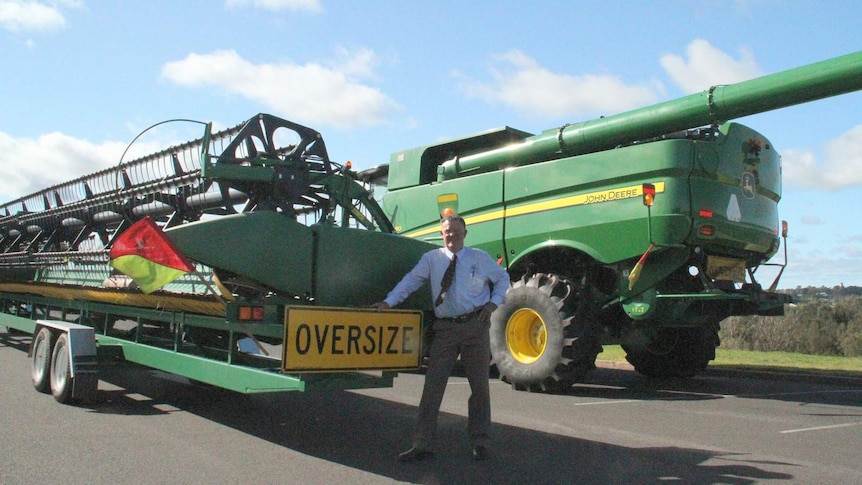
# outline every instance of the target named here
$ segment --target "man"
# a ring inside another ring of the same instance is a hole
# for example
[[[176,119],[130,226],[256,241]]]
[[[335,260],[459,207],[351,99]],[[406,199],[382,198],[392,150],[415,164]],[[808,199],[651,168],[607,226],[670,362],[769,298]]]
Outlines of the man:
[[[490,421],[489,371],[490,362],[489,319],[494,310],[504,302],[510,281],[507,272],[484,251],[463,246],[467,232],[464,218],[450,213],[441,220],[441,228],[444,247],[427,252],[414,267],[376,307],[380,310],[396,306],[425,284],[430,282],[435,306],[435,319],[432,325],[433,337],[419,410],[417,431],[411,448],[398,456],[399,460],[407,462],[431,458],[439,410],[450,373],[460,354],[472,392],[468,402],[468,430],[472,459],[486,460]]]

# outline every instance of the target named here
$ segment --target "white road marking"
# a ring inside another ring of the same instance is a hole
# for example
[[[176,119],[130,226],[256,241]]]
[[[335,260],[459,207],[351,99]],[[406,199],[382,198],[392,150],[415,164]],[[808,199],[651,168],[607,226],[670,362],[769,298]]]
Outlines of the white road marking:
[[[726,398],[731,398],[736,397],[735,395],[725,394],[721,394],[707,393],[684,391],[664,390],[660,390],[657,392],[661,393],[687,395],[703,397]]]
[[[643,400],[607,400],[605,401],[591,402],[577,403],[571,404],[574,406],[602,405],[607,404],[618,404],[629,403],[646,402]]]
[[[747,394],[741,394],[737,397],[750,398],[755,398],[764,397],[766,398],[784,396],[799,396],[810,395],[833,394],[857,393],[862,392],[860,389],[839,389],[835,390],[824,390],[800,391],[777,393]]]
[[[785,430],[780,432],[781,434],[785,434],[801,432],[815,431],[840,428],[856,426],[862,425],[862,422],[851,422],[853,423],[848,423],[833,425],[822,426],[807,428],[801,428],[797,429]]]

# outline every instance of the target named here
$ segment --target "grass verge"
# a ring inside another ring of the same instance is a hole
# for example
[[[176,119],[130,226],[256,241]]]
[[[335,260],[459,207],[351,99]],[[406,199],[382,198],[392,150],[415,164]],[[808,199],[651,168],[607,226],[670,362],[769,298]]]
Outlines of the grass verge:
[[[862,357],[851,357],[819,356],[786,352],[763,352],[725,349],[719,348],[716,352],[716,359],[710,363],[710,368],[717,368],[743,370],[785,372],[793,372],[858,378],[862,380]],[[606,345],[602,353],[598,355],[598,360],[618,362],[625,362],[625,352],[617,345]]]

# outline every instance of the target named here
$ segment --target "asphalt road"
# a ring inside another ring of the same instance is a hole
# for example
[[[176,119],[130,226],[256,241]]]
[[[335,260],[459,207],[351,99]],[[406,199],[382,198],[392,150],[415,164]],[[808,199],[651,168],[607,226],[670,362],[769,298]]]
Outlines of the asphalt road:
[[[730,484],[764,483],[839,484],[862,483],[862,387],[845,384],[755,379],[712,375],[686,380],[648,380],[627,369],[601,368],[564,396],[515,392],[499,380],[491,383],[495,442],[489,462],[472,462],[467,455],[465,404],[470,390],[462,376],[452,378],[442,408],[436,457],[413,465],[398,463],[396,455],[408,446],[423,376],[403,373],[391,389],[247,396],[189,384],[183,379],[135,367],[104,371],[97,401],[81,406],[65,406],[32,389],[26,352],[30,337],[9,337],[0,329],[0,484],[73,484],[360,483],[522,483],[637,484],[641,483]]]

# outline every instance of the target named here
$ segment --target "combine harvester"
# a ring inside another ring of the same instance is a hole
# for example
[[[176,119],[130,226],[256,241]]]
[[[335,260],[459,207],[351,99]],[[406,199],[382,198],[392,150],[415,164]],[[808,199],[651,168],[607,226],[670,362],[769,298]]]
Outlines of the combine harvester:
[[[376,313],[362,308],[382,299],[422,253],[440,244],[439,218],[447,210],[457,211],[469,222],[469,242],[497,257],[514,279],[506,304],[491,317],[492,360],[503,378],[518,389],[560,391],[581,380],[593,366],[602,343],[621,342],[637,371],[649,375],[695,375],[714,358],[719,322],[730,315],[781,315],[789,297],[776,292],[778,278],[765,290],[754,275],[779,249],[783,231],[776,212],[781,191],[779,155],[764,136],[729,119],[859,90],[862,86],[862,52],[620,114],[552,129],[536,135],[506,128],[392,154],[391,164],[357,174],[330,161],[319,132],[263,113],[239,126],[203,137],[0,205],[0,325],[34,335],[30,351],[33,385],[64,403],[94,396],[100,364],[128,361],[243,393],[388,386],[397,371],[420,367],[423,313],[430,310],[430,294],[417,294],[399,310]],[[382,209],[372,197],[368,185],[389,178]]]
[[[491,331],[493,360],[502,378],[520,389],[561,391],[580,381],[593,366],[602,343],[621,343],[636,371],[649,376],[691,376],[703,370],[715,356],[720,321],[731,315],[781,315],[789,296],[775,292],[787,254],[775,279],[768,287],[757,282],[756,273],[778,251],[787,226],[777,216],[781,194],[781,157],[765,136],[731,119],[862,89],[862,51],[853,54],[732,85],[716,86],[704,92],[620,114],[558,127],[533,135],[509,127],[394,153],[388,166],[388,190],[383,205],[399,233],[438,244],[437,221],[442,210],[453,210],[465,217],[469,227],[469,243],[497,256],[515,281],[506,305],[493,314]]]

